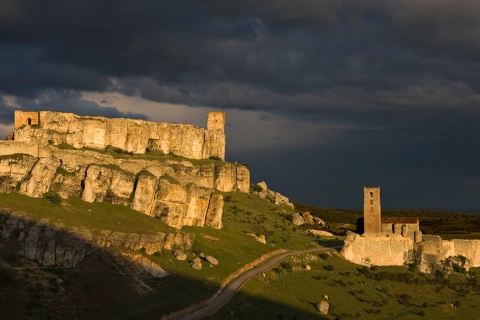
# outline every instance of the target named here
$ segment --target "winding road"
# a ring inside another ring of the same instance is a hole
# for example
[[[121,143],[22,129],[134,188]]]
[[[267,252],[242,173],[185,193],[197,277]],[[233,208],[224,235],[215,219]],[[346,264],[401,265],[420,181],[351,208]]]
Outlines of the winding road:
[[[261,272],[266,271],[290,256],[306,253],[328,251],[328,250],[341,248],[343,246],[332,246],[334,247],[314,248],[310,249],[286,252],[273,257],[266,261],[262,264],[247,271],[231,281],[224,289],[224,290],[203,307],[181,318],[183,320],[194,320],[201,319],[216,312],[228,302],[240,289],[249,279]]]

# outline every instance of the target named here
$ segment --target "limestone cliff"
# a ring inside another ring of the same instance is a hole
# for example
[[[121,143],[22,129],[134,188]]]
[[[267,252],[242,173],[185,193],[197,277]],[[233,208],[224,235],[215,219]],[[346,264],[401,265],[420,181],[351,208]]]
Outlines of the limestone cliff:
[[[44,193],[51,192],[59,194],[62,198],[79,197],[88,202],[107,202],[124,205],[151,216],[157,217],[171,226],[180,227],[184,225],[209,226],[216,228],[222,228],[223,196],[216,191],[227,192],[248,192],[250,182],[248,169],[244,166],[216,161],[206,161],[195,163],[191,161],[171,158],[153,159],[134,157],[116,158],[112,156],[91,151],[58,149],[54,146],[45,146],[40,152],[40,157],[23,154],[4,155],[0,157],[0,192],[18,192],[33,197],[42,197]]]
[[[16,111],[16,127],[14,135],[15,142],[26,143],[36,142],[42,145],[58,145],[67,144],[77,148],[87,147],[102,150],[109,146],[138,154],[145,154],[148,150],[155,151],[160,151],[166,154],[171,153],[193,159],[207,159],[211,157],[225,158],[225,135],[222,127],[209,130],[186,124],[176,124],[129,119],[79,116],[72,113],[41,111],[37,114],[38,120],[30,125],[21,125],[22,111]],[[36,113],[30,113],[29,117],[33,117]]]

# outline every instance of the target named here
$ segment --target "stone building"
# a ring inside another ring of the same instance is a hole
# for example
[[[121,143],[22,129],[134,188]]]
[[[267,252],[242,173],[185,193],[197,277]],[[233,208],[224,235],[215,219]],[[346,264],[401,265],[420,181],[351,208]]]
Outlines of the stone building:
[[[364,187],[364,216],[362,220],[363,222],[363,235],[382,235],[391,236],[396,235],[410,238],[415,242],[420,242],[422,238],[419,226],[419,222],[417,217],[393,217],[381,218],[380,187]],[[361,228],[359,231],[361,234]]]

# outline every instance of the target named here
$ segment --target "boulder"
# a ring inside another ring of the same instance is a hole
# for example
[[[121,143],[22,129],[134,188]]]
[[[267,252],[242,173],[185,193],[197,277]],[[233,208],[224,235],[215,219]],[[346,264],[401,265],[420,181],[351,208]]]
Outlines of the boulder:
[[[192,268],[197,270],[201,270],[202,268],[202,263],[200,258],[198,257],[196,257],[193,261],[191,265]]]
[[[331,233],[326,231],[320,230],[311,229],[307,231],[308,233],[313,235],[316,236],[333,237],[335,237],[336,236]]]
[[[329,303],[326,301],[322,300],[321,302],[317,304],[317,308],[319,312],[323,315],[328,315],[329,307]]]
[[[209,255],[206,255],[205,257],[206,261],[213,265],[218,265],[218,260],[215,258]]]
[[[187,259],[187,255],[183,252],[179,250],[175,250],[173,253],[173,254],[177,260],[181,261],[185,261]]]
[[[305,224],[305,221],[303,217],[298,213],[294,213],[292,216],[292,220],[293,224],[298,226],[301,225]]]
[[[315,224],[314,221],[313,217],[310,213],[310,212],[306,211],[308,212],[304,212],[302,215],[305,221],[305,223],[312,225]]]

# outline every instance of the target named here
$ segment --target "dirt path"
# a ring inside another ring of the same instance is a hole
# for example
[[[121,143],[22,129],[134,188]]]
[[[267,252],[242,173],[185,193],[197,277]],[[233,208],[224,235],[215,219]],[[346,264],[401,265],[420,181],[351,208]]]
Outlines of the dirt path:
[[[332,246],[334,247],[314,248],[310,249],[293,251],[282,253],[273,257],[261,264],[239,275],[226,285],[224,289],[218,292],[213,297],[209,299],[208,303],[195,311],[185,316],[178,318],[184,320],[194,320],[201,319],[216,312],[228,302],[241,288],[248,280],[258,274],[258,273],[266,271],[290,256],[306,253],[328,251],[328,250],[341,248],[343,246]]]

